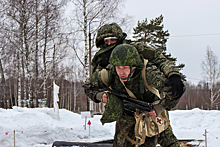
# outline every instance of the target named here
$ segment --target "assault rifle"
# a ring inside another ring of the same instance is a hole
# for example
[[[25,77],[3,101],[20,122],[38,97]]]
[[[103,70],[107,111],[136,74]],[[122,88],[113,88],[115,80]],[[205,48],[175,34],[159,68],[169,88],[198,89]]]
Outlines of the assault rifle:
[[[128,111],[136,112],[136,109],[138,109],[142,111],[146,111],[148,112],[152,111],[152,109],[153,105],[150,103],[145,102],[137,99],[131,98],[129,95],[121,94],[111,91],[102,89],[98,89],[94,88],[90,85],[84,85],[82,86],[86,89],[96,90],[94,91],[102,92],[109,91],[109,93],[113,94],[122,99],[124,103],[125,109]],[[127,107],[128,109],[128,110],[126,109]]]

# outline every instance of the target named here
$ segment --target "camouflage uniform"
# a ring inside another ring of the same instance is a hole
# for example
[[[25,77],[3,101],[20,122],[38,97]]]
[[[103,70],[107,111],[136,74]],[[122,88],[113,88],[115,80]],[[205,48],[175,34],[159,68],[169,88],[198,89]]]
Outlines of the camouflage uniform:
[[[134,64],[132,66],[136,67],[135,71],[131,78],[128,81],[124,82],[127,88],[131,90],[137,99],[151,103],[158,100],[158,97],[148,90],[146,88],[143,82],[141,75],[141,71],[143,67],[143,59],[142,55],[138,54],[135,48],[136,52],[134,54],[134,46],[130,51],[129,48],[132,45],[118,45],[113,51],[110,58],[110,62],[117,66],[127,66],[127,64]],[[108,101],[107,99],[106,109],[101,120],[103,124],[104,123],[109,122],[116,120],[116,128],[114,140],[114,146],[121,147],[129,147],[135,146],[128,141],[120,130],[118,124],[119,120],[124,131],[130,138],[134,139],[134,130],[135,120],[133,116],[129,112],[123,111],[124,109],[122,100],[120,98],[116,98],[113,94],[107,93]],[[166,92],[166,97],[160,101],[159,105],[164,109],[169,110],[176,106],[180,98],[172,94],[170,87],[164,87],[164,85],[168,80],[164,74],[153,64],[149,62],[146,67],[146,79],[149,85],[153,86],[161,92]],[[101,79],[101,71],[97,70],[92,74],[91,78],[87,79],[85,82],[86,85],[90,85],[95,88],[109,90],[110,85],[112,91],[123,94],[128,94],[120,80],[120,78],[117,74],[113,65],[108,65],[106,68],[108,72],[108,79],[107,86]],[[178,147],[180,146],[178,141],[171,130],[169,128],[164,131],[158,136],[150,137],[146,137],[145,143],[140,146],[156,146],[157,143],[159,143],[164,147]],[[85,89],[86,95],[90,97],[93,101],[97,102],[101,102],[103,92],[99,92],[89,89]],[[110,116],[109,120],[102,118],[107,116],[106,115]],[[119,47],[120,49],[120,53],[117,52]],[[129,61],[127,60],[127,56],[129,56]],[[117,111],[115,113],[110,111]],[[128,46],[127,52],[125,51]],[[117,60],[118,57],[121,60]],[[115,49],[117,51],[114,53]],[[111,112],[106,112],[108,110]],[[111,56],[114,54],[114,57]],[[122,107],[123,109],[119,108]],[[135,56],[132,55],[135,54]]]
[[[173,62],[169,60],[160,52],[155,49],[151,48],[144,44],[139,42],[133,42],[130,40],[126,40],[127,34],[123,32],[119,25],[115,23],[110,23],[112,24],[107,24],[101,27],[98,31],[96,39],[96,47],[101,49],[95,54],[95,55],[92,60],[92,74],[97,69],[101,69],[106,67],[109,63],[109,58],[112,51],[117,45],[122,44],[128,44],[133,45],[144,58],[147,59],[162,71],[165,75],[165,76],[169,77],[174,74],[179,75],[179,71],[176,67]],[[118,39],[116,43],[110,45],[104,44],[104,38],[106,38],[107,37],[117,37]]]

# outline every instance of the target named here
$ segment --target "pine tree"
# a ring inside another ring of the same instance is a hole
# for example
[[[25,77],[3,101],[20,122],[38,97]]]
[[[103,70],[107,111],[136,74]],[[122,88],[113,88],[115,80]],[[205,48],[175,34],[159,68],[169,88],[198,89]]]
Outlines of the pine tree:
[[[156,49],[161,52],[164,56],[175,64],[177,60],[177,58],[172,57],[171,54],[167,54],[166,51],[166,44],[170,34],[169,34],[168,30],[164,31],[163,28],[164,28],[163,21],[163,17],[161,14],[160,16],[155,18],[155,19],[150,20],[149,24],[146,17],[144,21],[140,22],[139,20],[136,28],[133,28],[134,34],[133,38],[136,38],[136,41],[141,42],[150,46],[151,47]],[[181,70],[186,65],[182,64],[180,64],[177,66],[176,67]],[[183,74],[182,77],[185,81],[185,77]]]

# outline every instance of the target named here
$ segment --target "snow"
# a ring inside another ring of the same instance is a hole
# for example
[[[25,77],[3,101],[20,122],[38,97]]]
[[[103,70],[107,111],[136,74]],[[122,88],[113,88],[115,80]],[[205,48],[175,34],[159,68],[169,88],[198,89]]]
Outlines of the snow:
[[[15,147],[51,147],[54,141],[65,141],[88,142],[94,142],[104,140],[113,139],[115,126],[115,122],[106,124],[103,126],[100,121],[101,115],[94,115],[93,118],[88,118],[86,121],[86,131],[84,128],[85,123],[85,119],[82,119],[80,114],[74,113],[70,111],[63,109],[59,109],[59,118],[55,113],[53,108],[29,108],[13,107],[13,109],[4,109],[0,108],[0,147],[14,147],[14,130],[15,132]],[[201,146],[199,147],[205,146],[205,142],[200,143],[199,140],[205,140],[204,133],[205,135],[205,128],[207,132],[208,147],[219,147],[220,141],[220,125],[219,121],[220,115],[220,111],[214,110],[201,110],[197,108],[191,110],[177,110],[169,112],[170,116],[171,125],[174,132],[178,139],[192,139],[196,140],[190,143]],[[88,124],[89,120],[91,123],[90,128]]]

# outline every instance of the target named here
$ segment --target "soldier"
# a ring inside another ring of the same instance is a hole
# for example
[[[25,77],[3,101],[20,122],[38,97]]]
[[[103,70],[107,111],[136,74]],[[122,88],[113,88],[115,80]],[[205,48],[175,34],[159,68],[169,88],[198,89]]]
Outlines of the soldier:
[[[107,24],[101,27],[98,31],[96,39],[96,47],[101,49],[95,54],[95,55],[92,60],[92,74],[97,69],[99,70],[105,68],[109,63],[109,58],[112,51],[117,45],[122,44],[129,44],[135,47],[142,56],[150,62],[152,63],[163,72],[165,76],[169,78],[169,82],[166,84],[172,85],[172,87],[174,91],[177,89],[182,89],[181,80],[181,74],[172,61],[168,60],[163,54],[155,49],[151,48],[144,44],[139,42],[133,42],[130,40],[125,39],[127,36],[127,34],[123,32],[119,25],[115,23],[110,23],[112,24]]]
[[[147,134],[151,136],[149,137],[147,136],[142,143],[134,142],[135,134],[135,118],[131,111],[129,111],[130,108],[126,106],[120,98],[112,94],[109,91],[115,92],[123,94],[128,94],[132,97],[150,103],[154,103],[153,110],[149,113],[149,117],[151,117],[151,120],[158,116],[160,116],[165,110],[169,110],[176,106],[180,98],[184,92],[184,86],[182,81],[180,81],[182,89],[179,88],[174,90],[169,84],[165,87],[165,83],[169,82],[165,75],[153,64],[144,60],[143,56],[139,54],[135,47],[131,45],[126,44],[122,44],[115,47],[110,56],[110,64],[104,69],[95,71],[90,78],[85,81],[85,85],[89,85],[94,88],[100,89],[106,89],[106,92],[99,92],[92,89],[85,89],[86,95],[90,97],[93,101],[98,102],[102,102],[107,103],[105,107],[105,111],[100,121],[104,124],[104,123],[116,121],[116,127],[114,139],[114,147],[131,147],[135,145],[133,144],[138,144],[143,147],[155,147],[158,142],[164,147],[178,147],[180,146],[178,141],[169,127],[167,123],[169,123],[168,119],[164,120],[164,130],[159,132],[158,128],[153,134]],[[165,98],[159,100],[158,89],[160,93],[161,92],[165,92],[166,94]],[[155,129],[155,127],[150,129]]]

